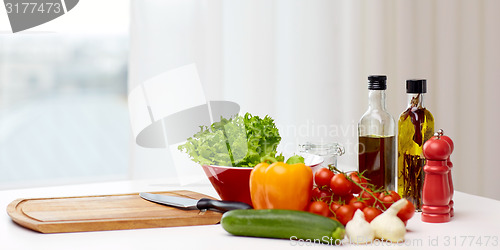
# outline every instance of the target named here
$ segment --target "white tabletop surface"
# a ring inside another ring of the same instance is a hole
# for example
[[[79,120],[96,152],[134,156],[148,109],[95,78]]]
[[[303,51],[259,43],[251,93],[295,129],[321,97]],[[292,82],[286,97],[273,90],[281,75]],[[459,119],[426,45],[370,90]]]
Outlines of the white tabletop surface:
[[[0,219],[0,249],[142,249],[274,249],[327,249],[333,246],[296,241],[233,236],[224,231],[219,225],[110,231],[73,233],[43,234],[20,227],[12,221],[5,211],[8,204],[18,198],[33,198],[115,194],[149,191],[190,190],[206,194],[214,197],[218,197],[214,189],[209,185],[178,186],[165,184],[165,180],[142,180],[138,181],[126,181],[25,189],[8,190],[0,191],[0,206],[4,208],[4,212]],[[398,245],[375,241],[372,245],[342,245],[340,249],[371,249],[375,248],[386,249],[500,249],[500,201],[472,195],[456,191],[454,199],[455,203],[455,216],[451,222],[436,224],[421,222],[419,212],[407,224],[406,243]]]

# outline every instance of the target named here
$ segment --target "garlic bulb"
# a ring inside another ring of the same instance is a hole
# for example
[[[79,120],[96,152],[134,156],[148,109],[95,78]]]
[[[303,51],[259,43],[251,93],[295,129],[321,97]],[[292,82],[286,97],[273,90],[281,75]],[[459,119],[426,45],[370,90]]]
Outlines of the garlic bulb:
[[[374,232],[369,223],[365,219],[364,213],[358,209],[355,213],[353,218],[348,222],[345,228],[345,231],[350,243],[362,244],[372,242],[374,238]]]
[[[370,224],[374,232],[376,238],[387,240],[393,242],[400,242],[404,241],[404,237],[406,232],[406,228],[404,222],[396,214],[406,205],[408,201],[403,198],[394,203],[383,213],[372,220]]]

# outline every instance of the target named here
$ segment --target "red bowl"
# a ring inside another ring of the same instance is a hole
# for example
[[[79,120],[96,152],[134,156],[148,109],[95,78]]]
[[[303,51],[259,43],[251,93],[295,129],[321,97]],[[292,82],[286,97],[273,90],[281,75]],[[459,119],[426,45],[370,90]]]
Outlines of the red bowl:
[[[250,205],[252,205],[249,186],[249,182],[250,174],[253,168],[243,167],[234,167],[218,166],[202,165],[203,169],[216,191],[219,195],[222,200],[231,201],[237,201],[244,202]]]
[[[253,168],[243,167],[232,167],[222,166],[202,165],[203,169],[216,191],[222,200],[231,201],[237,201],[244,202],[252,206],[252,204],[249,185],[250,175]],[[309,154],[300,154],[304,156],[306,165],[312,168],[313,172],[318,168],[319,168],[324,159],[320,156]]]

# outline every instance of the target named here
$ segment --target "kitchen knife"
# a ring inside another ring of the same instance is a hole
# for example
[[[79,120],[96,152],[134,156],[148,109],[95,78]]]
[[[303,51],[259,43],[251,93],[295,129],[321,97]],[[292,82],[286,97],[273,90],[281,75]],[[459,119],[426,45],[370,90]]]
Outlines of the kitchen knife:
[[[207,198],[203,198],[199,200],[188,198],[156,194],[148,193],[139,193],[140,197],[146,200],[157,203],[165,205],[172,206],[184,209],[197,209],[201,210],[210,209],[215,210],[219,212],[225,212],[230,210],[239,209],[253,209],[250,205],[242,202],[213,200]]]

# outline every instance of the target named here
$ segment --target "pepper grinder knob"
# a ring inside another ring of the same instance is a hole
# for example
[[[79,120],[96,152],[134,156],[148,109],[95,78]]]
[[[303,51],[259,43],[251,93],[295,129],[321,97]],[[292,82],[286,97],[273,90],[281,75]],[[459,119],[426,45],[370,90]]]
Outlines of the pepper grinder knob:
[[[450,145],[443,137],[443,131],[439,130],[436,134],[425,143],[423,147],[423,153],[426,159],[426,164],[424,168],[425,175],[422,193],[422,199],[423,203],[421,221],[435,223],[448,222],[450,219],[450,209],[449,204],[451,199],[449,179],[448,179],[449,169],[447,165],[447,161],[452,151]]]
[[[439,138],[444,135],[444,133],[443,129],[439,129],[438,131],[434,133],[434,136],[437,136]]]

